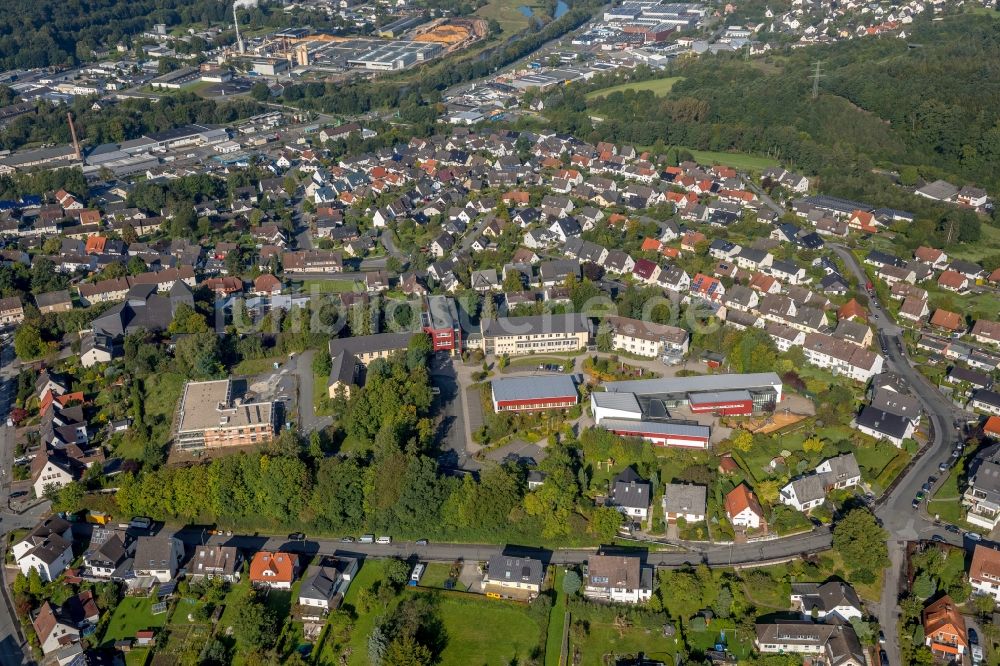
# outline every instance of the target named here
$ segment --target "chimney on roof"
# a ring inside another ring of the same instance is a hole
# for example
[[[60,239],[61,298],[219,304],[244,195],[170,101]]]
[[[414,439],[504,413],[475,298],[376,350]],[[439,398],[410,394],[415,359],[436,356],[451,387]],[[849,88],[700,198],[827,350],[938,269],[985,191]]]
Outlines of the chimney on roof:
[[[80,147],[75,130],[72,114],[71,112],[67,112],[67,118],[69,127],[71,134],[74,151],[74,158],[81,161],[82,157]]]

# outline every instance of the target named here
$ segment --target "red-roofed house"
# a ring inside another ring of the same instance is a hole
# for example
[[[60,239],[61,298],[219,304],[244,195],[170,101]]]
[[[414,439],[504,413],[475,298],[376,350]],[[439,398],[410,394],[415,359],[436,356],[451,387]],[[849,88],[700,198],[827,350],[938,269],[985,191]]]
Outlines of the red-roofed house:
[[[960,664],[968,646],[968,640],[965,622],[963,617],[950,597],[945,595],[925,608],[923,612],[923,623],[925,638],[925,643],[936,657],[950,661],[957,660]]]
[[[658,239],[652,238],[645,238],[642,244],[640,249],[643,251],[647,251],[658,252],[662,249],[663,245]]]
[[[995,439],[1000,439],[1000,416],[990,416],[987,420],[983,427],[983,431],[984,435],[991,437]]]
[[[649,284],[656,283],[660,274],[661,270],[660,266],[655,262],[645,259],[637,259],[632,271],[635,278]]]
[[[839,309],[837,314],[838,320],[851,319],[859,319],[867,322],[867,311],[853,298]]]
[[[914,253],[915,258],[919,261],[935,268],[943,268],[948,262],[948,256],[941,250],[924,246],[920,246]]]
[[[975,548],[969,571],[969,581],[975,594],[983,594],[991,596],[996,600],[1000,600],[1000,550],[977,544]]]
[[[965,276],[955,271],[949,270],[944,270],[939,277],[937,283],[941,288],[958,293],[962,293],[968,290],[969,286],[969,279]]]
[[[299,559],[297,554],[280,552],[260,551],[254,555],[250,565],[250,578],[251,584],[276,589],[290,589],[299,569]]]
[[[959,314],[938,308],[940,309],[935,310],[930,320],[930,325],[957,332],[964,329],[964,322]]]
[[[254,280],[254,293],[257,295],[267,296],[281,293],[282,288],[282,282],[272,274],[264,273]]]
[[[690,293],[706,300],[714,302],[720,302],[726,290],[724,286],[718,279],[699,273],[691,279]]]
[[[759,529],[764,522],[763,510],[754,494],[745,483],[741,483],[726,495],[724,502],[727,516],[734,527],[743,527],[751,529]]]
[[[877,232],[877,224],[874,215],[864,211],[858,210],[853,212],[851,216],[848,220],[848,225],[851,230],[859,230],[868,233],[873,233]]]
[[[703,233],[696,231],[688,231],[682,236],[680,249],[683,251],[694,252],[697,244],[707,241],[707,237]]]

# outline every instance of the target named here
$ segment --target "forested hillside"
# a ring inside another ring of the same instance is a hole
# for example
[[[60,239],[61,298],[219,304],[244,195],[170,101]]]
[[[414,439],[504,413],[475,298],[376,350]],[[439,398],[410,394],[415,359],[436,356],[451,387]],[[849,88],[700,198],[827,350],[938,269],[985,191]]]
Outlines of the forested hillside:
[[[830,46],[791,51],[748,62],[734,56],[707,57],[678,64],[669,74],[684,76],[665,99],[648,92],[616,93],[586,102],[581,97],[589,88],[566,88],[562,102],[547,108],[547,115],[559,128],[637,145],[670,144],[702,149],[771,153],[805,171],[827,177],[828,182],[854,191],[865,183],[848,184],[852,176],[868,176],[872,166],[916,167],[923,177],[951,176],[959,182],[977,183],[997,193],[1000,182],[1000,20],[972,15],[915,24],[907,40],[891,37],[855,40]],[[817,59],[823,62],[819,97],[813,100],[811,75]],[[591,130],[588,115],[606,118]]]

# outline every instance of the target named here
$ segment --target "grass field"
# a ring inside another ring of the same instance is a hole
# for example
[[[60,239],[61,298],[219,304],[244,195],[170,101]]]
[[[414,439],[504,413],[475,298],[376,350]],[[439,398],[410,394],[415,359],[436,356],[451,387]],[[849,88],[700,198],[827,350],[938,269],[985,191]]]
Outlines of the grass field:
[[[332,280],[305,280],[302,284],[302,292],[309,294],[314,292],[319,293],[339,293],[355,291],[356,286],[360,284],[352,280],[336,279]]]
[[[509,35],[525,29],[529,26],[530,19],[518,9],[523,5],[531,8],[535,16],[541,16],[543,8],[529,0],[492,0],[476,11],[475,15],[488,20],[492,19],[497,21],[505,34]]]
[[[152,614],[152,606],[155,602],[154,597],[127,597],[116,608],[103,637],[103,644],[109,644],[115,641],[134,637],[137,631],[165,626],[168,613]]]
[[[250,376],[268,373],[272,371],[274,362],[283,363],[287,360],[287,356],[272,357],[257,359],[248,359],[242,361],[234,367],[233,372],[234,375]]]
[[[725,152],[694,150],[688,149],[699,164],[711,165],[716,163],[737,169],[760,170],[779,165],[778,161],[769,157]]]
[[[628,90],[632,90],[637,92],[647,90],[651,91],[657,96],[662,96],[667,94],[677,82],[684,78],[675,76],[632,83],[626,83],[590,92],[585,95],[586,99],[593,99],[606,96],[616,92],[624,92]]]
[[[570,650],[570,661],[579,649],[581,666],[604,666],[606,654],[633,654],[643,652],[646,658],[672,664],[675,660],[674,655],[677,649],[674,639],[665,639],[662,633],[646,627],[633,627],[619,631],[611,622],[590,621],[589,631],[581,640],[573,640],[571,631]]]
[[[170,429],[174,412],[182,393],[186,379],[182,374],[168,372],[150,375],[145,381],[145,399],[143,407],[148,417],[153,417],[148,421],[153,423],[152,434],[153,440],[164,445],[170,437]]]
[[[554,584],[554,589],[556,593],[556,599],[550,612],[545,654],[545,666],[560,666],[563,634],[563,628],[567,611],[567,596],[562,590],[566,571],[561,567],[557,567]]]
[[[948,254],[953,257],[971,261],[977,261],[987,256],[1000,253],[1000,228],[985,223],[981,224],[981,240],[975,243],[967,243],[948,248]]]
[[[510,602],[471,597],[469,601],[456,599],[451,593],[441,596],[439,614],[447,632],[448,642],[441,655],[440,664],[470,664],[496,666],[527,662],[538,643],[541,628],[530,616],[525,608]]]

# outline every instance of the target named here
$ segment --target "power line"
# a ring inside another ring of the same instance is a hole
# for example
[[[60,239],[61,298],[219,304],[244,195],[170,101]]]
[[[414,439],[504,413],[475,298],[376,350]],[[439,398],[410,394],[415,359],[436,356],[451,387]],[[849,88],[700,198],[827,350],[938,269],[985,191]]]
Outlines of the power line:
[[[813,80],[812,95],[812,99],[817,99],[819,94],[819,86],[820,78],[826,75],[821,73],[821,69],[822,61],[816,61],[814,64],[815,69],[812,75]]]

